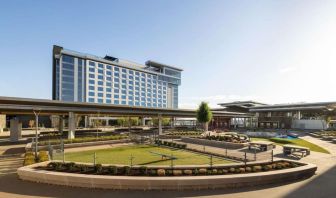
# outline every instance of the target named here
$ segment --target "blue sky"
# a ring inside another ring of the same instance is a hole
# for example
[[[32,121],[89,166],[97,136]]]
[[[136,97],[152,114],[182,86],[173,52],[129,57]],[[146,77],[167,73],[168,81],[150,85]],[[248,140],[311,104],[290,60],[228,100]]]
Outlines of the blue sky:
[[[336,1],[283,0],[274,1],[268,0],[224,1],[171,0],[87,1],[19,1],[1,1],[0,8],[0,96],[8,96],[42,98],[51,98],[51,60],[52,45],[57,44],[69,49],[101,56],[108,54],[141,63],[150,59],[184,68],[182,83],[180,90],[180,107],[188,108],[194,107],[202,100],[208,101],[213,106],[220,102],[227,102],[237,100],[256,100],[268,103],[331,101],[336,101],[335,81],[336,69]]]

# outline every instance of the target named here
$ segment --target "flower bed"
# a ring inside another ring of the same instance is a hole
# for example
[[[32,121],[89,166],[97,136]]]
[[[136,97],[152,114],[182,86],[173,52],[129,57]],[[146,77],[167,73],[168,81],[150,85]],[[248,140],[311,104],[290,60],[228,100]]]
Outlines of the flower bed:
[[[39,162],[49,161],[49,156],[47,152],[48,151],[40,151],[39,150],[38,155],[36,160],[34,153],[33,155],[33,152],[27,152],[25,153],[23,165],[25,166],[33,164]]]
[[[90,164],[82,164],[70,162],[71,163],[55,162],[51,162],[44,166],[36,167],[36,169],[42,170],[62,172],[83,174],[104,175],[132,176],[194,176],[217,175],[237,174],[246,173],[265,172],[270,171],[293,168],[298,167],[303,165],[303,164],[290,161],[279,161],[273,162],[252,164],[244,165],[222,166],[216,166],[208,167],[210,166],[198,167],[172,167],[157,167],[135,166],[134,167],[126,166],[104,165],[98,164],[94,165]]]
[[[177,148],[182,149],[186,149],[187,145],[186,144],[182,144],[174,142],[168,141],[157,140],[156,139],[155,144],[159,146],[162,145],[169,147]]]
[[[93,142],[99,141],[114,140],[119,140],[128,138],[128,136],[126,135],[113,135],[111,136],[103,136],[96,138],[98,137],[87,137],[71,139],[64,139],[63,142],[65,144],[76,143]],[[49,142],[52,145],[56,145],[61,143],[61,140],[57,139],[58,140],[43,141],[39,142],[39,146],[44,146],[49,145]]]

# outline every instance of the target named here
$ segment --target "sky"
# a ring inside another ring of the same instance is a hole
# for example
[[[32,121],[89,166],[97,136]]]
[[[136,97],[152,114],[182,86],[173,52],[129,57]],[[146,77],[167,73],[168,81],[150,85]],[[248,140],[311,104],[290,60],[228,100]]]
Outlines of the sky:
[[[335,81],[336,69],[336,1],[320,0],[230,0],[138,0],[102,1],[74,0],[69,1],[13,0],[0,2],[0,96],[6,96],[51,99],[52,93],[52,45],[59,45],[65,48],[100,56],[110,55],[144,64],[146,60],[153,60],[183,68],[182,81],[179,91],[179,108],[194,108],[202,101],[209,102],[212,107],[216,107],[217,103],[247,100],[254,100],[270,104],[302,102],[336,101]]]

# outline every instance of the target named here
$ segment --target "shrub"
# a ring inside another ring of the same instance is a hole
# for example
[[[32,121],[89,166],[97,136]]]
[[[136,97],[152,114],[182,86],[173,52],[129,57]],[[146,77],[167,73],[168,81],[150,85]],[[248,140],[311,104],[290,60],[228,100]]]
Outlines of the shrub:
[[[169,169],[167,169],[166,171],[165,169],[165,174],[168,175],[173,175],[173,170]]]
[[[193,170],[185,169],[187,170],[183,170],[183,174],[186,175],[191,176],[193,174],[192,171]]]
[[[229,170],[230,173],[235,173],[236,172],[235,168],[231,167]]]
[[[240,172],[241,173],[245,173],[245,168],[239,168]]]
[[[150,170],[150,175],[152,176],[156,176],[157,174],[157,170],[153,169]]]
[[[35,157],[33,153],[31,152],[26,152],[25,154],[24,161],[23,165],[25,166],[30,165],[35,163]]]
[[[89,166],[84,164],[81,164],[79,168],[80,168],[80,172],[83,173],[87,173],[89,170]]]
[[[250,167],[246,167],[246,172],[251,172],[252,170],[252,168]]]
[[[282,163],[277,163],[276,165],[276,169],[282,169],[283,168]]]
[[[38,161],[40,162],[49,161],[49,156],[47,151],[39,151],[38,157]]]
[[[123,173],[126,175],[130,175],[131,169],[132,168],[128,166],[124,166],[123,169]]]
[[[173,175],[176,176],[181,176],[182,174],[182,170],[173,170]]]
[[[95,173],[100,174],[103,172],[103,166],[100,164],[96,164],[94,167],[94,169]]]
[[[165,176],[165,169],[158,169],[157,171],[157,175],[160,176]]]
[[[286,168],[290,167],[290,163],[286,162],[284,162],[282,163],[284,168]]]
[[[141,166],[139,169],[140,174],[143,175],[147,175],[147,167],[145,166]]]
[[[199,174],[199,170],[198,169],[194,169],[193,172],[194,175],[198,175]]]
[[[227,174],[229,171],[227,169],[223,169],[222,172],[222,174]]]
[[[212,169],[211,171],[213,175],[217,174],[218,172],[218,170],[216,169]]]
[[[222,169],[218,169],[217,173],[220,175],[222,175],[223,174],[223,170]]]
[[[260,166],[253,166],[252,169],[253,172],[260,172],[262,169],[262,167]]]
[[[262,170],[267,171],[272,170],[272,165],[263,165],[262,168]]]
[[[57,171],[62,171],[63,169],[63,163],[57,163],[55,169]]]
[[[109,174],[113,175],[117,175],[118,171],[118,168],[115,166],[109,166],[108,169]]]
[[[199,174],[204,175],[207,173],[207,169],[203,168],[202,168],[198,170]]]

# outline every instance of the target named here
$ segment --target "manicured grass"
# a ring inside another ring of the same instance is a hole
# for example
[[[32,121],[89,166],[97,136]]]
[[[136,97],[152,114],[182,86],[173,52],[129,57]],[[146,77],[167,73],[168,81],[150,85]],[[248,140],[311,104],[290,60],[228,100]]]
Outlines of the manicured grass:
[[[311,151],[319,152],[324,153],[330,154],[330,152],[323,148],[317,145],[307,141],[299,138],[297,139],[292,139],[274,138],[251,138],[253,142],[254,141],[261,141],[259,140],[266,141],[271,141],[279,145],[289,144],[293,144],[294,145],[306,147],[310,148]]]
[[[177,158],[174,162],[174,165],[198,165],[209,164],[210,160],[209,156],[204,155],[187,151],[147,145],[133,145],[129,146],[123,146],[114,148],[106,149],[94,150],[78,152],[66,153],[65,156],[65,161],[81,162],[85,162],[92,163],[93,161],[94,152],[96,152],[97,158],[97,163],[106,164],[117,164],[130,165],[130,159],[133,155],[133,165],[171,165],[171,160],[162,160],[161,156],[151,153],[152,152],[168,155],[172,155]],[[213,164],[219,164],[234,163],[231,161],[218,158],[213,158]],[[56,159],[61,159],[61,156],[57,156]]]

